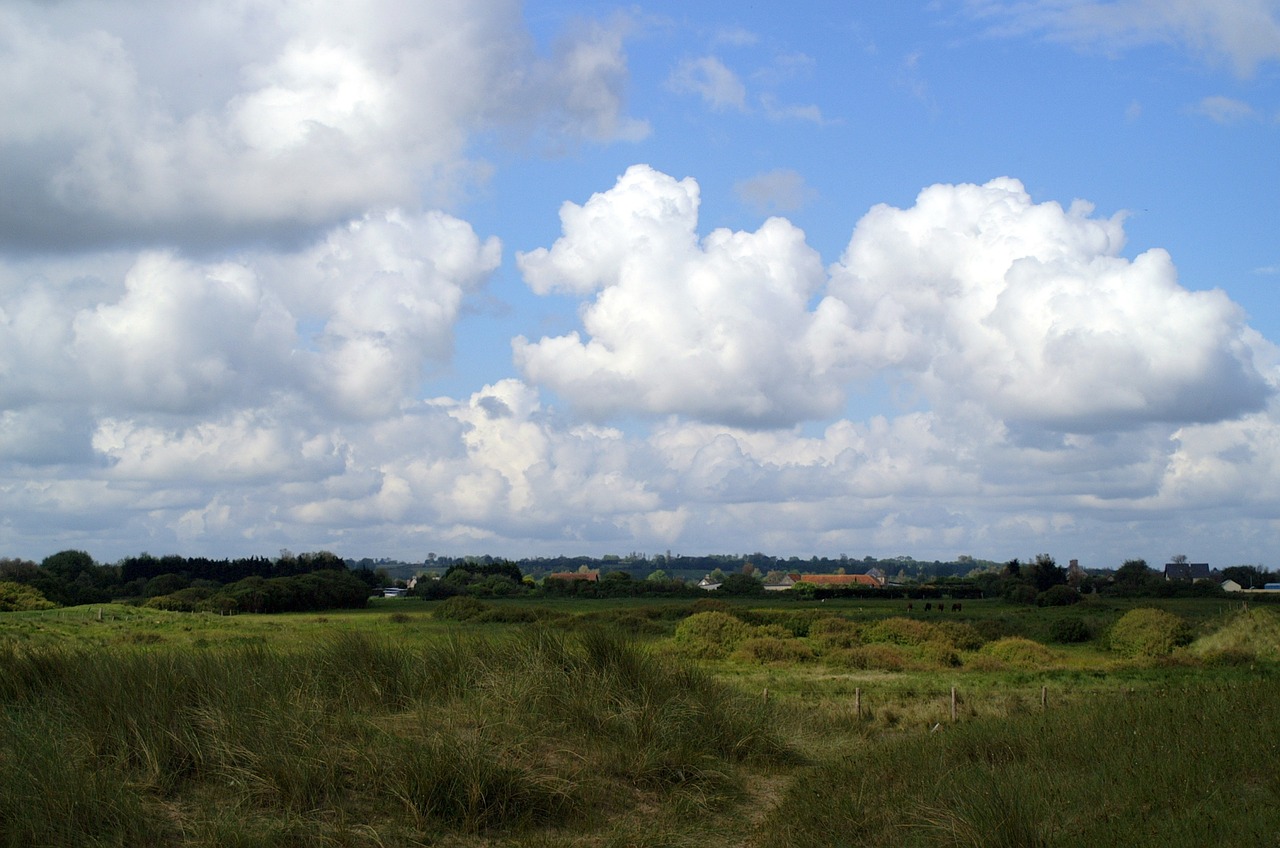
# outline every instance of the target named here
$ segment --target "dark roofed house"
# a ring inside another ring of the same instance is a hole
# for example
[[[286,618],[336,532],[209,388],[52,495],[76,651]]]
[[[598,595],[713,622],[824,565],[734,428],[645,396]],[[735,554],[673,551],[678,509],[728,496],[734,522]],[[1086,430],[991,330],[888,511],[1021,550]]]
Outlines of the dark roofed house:
[[[1166,581],[1187,581],[1208,580],[1212,577],[1208,563],[1195,563],[1184,562],[1180,563],[1169,563],[1165,565],[1164,576]]]

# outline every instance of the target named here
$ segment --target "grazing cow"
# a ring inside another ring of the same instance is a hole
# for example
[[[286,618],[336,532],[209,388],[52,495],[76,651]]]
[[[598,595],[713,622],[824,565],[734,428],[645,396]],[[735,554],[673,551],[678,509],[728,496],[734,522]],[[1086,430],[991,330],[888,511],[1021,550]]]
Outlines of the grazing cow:
[[[927,613],[928,612],[932,610],[932,604],[930,603],[926,603],[924,609]]]
[[[909,602],[906,608],[908,612],[913,611],[913,603]]]
[[[961,611],[962,607],[961,603],[957,602],[952,604],[952,611]]]

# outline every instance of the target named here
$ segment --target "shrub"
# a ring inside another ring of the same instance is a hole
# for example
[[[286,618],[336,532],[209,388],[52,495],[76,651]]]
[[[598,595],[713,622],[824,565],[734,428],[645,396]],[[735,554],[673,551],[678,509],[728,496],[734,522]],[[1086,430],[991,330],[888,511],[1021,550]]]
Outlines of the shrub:
[[[921,646],[920,650],[922,658],[929,664],[945,668],[953,668],[961,666],[962,662],[957,652],[948,645],[938,642],[931,642]]]
[[[1011,585],[1006,589],[1004,596],[1005,600],[1011,603],[1024,604],[1034,604],[1037,599],[1037,594],[1036,588],[1032,585],[1025,583],[1018,582]]]
[[[803,638],[809,635],[815,616],[812,611],[748,610],[741,610],[732,613],[748,623],[759,626],[766,625],[774,626],[785,630],[789,636],[799,637]]]
[[[745,639],[734,654],[735,658],[757,663],[792,663],[813,660],[814,653],[811,648],[794,638],[781,638],[774,636],[758,636]]]
[[[1247,655],[1253,658],[1274,661],[1280,659],[1280,615],[1273,610],[1251,608],[1239,612],[1230,617],[1220,629],[1197,640],[1191,647],[1192,652],[1210,659],[1211,655],[1222,655],[1213,659],[1220,664],[1222,660]]]
[[[713,611],[696,613],[678,624],[675,633],[675,639],[682,652],[701,658],[716,659],[727,657],[745,639],[751,635],[752,627],[724,612]]]
[[[1065,606],[1077,603],[1081,600],[1080,593],[1073,587],[1066,585],[1055,585],[1037,595],[1036,604],[1041,607],[1050,606]]]
[[[50,601],[35,587],[5,581],[0,583],[0,612],[21,611],[34,611],[54,608],[55,604]]]
[[[934,624],[952,647],[961,651],[975,651],[981,648],[988,640],[972,623],[960,621],[945,621]]]
[[[703,598],[694,602],[690,608],[690,615],[706,612],[718,612],[729,613],[733,606],[727,601],[715,598]]]
[[[1031,670],[1046,666],[1052,661],[1053,655],[1045,646],[1032,640],[1021,637],[1008,637],[986,644],[979,653],[984,657],[989,658],[1009,667]]]
[[[861,643],[861,628],[854,622],[844,618],[833,616],[827,616],[814,621],[810,628],[809,635],[823,648],[829,649],[836,648],[849,648]]]
[[[1076,618],[1065,618],[1054,621],[1050,626],[1050,638],[1056,643],[1071,644],[1089,641],[1093,637],[1090,629],[1082,619]]]
[[[200,604],[214,595],[212,590],[205,588],[189,587],[169,594],[150,597],[143,605],[148,608],[184,612],[191,612],[200,608]]]
[[[1129,657],[1167,657],[1175,648],[1187,645],[1191,640],[1191,631],[1187,624],[1175,614],[1152,608],[1140,608],[1129,611],[1113,625],[1109,637],[1110,647],[1116,652]]]
[[[944,634],[936,625],[928,622],[899,617],[895,617],[882,620],[865,628],[863,632],[863,640],[869,643],[884,642],[905,645],[918,645],[931,641],[946,641]]]
[[[471,597],[462,595],[455,595],[441,602],[434,612],[435,617],[446,620],[463,621],[469,621],[478,620],[490,610],[490,605]]]
[[[906,670],[911,664],[909,654],[902,648],[892,644],[878,643],[834,651],[827,656],[827,661],[834,664],[857,669],[895,671]]]

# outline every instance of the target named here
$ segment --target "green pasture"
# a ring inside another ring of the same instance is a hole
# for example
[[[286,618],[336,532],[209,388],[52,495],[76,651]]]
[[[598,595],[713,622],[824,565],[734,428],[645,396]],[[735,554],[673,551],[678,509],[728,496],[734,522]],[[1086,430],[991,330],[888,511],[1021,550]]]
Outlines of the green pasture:
[[[374,600],[365,610],[281,615],[179,613],[116,604],[0,614],[0,845],[482,846],[1135,845],[1273,844],[1280,808],[1280,611],[1218,599],[1089,599],[1071,606],[1038,608],[985,600],[925,612],[921,601],[836,600],[803,604],[783,598],[703,599]]]

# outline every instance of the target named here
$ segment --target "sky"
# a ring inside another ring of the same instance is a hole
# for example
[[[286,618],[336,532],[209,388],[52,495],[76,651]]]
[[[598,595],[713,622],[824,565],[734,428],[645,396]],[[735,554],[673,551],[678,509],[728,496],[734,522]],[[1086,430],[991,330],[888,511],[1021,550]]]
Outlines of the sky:
[[[1100,568],[1181,554],[1219,566],[1280,560],[1280,0],[876,0],[795,4],[474,0],[7,0],[0,14],[0,556],[38,558],[73,547],[106,562],[141,552],[221,557],[326,549],[350,557],[751,553],[1002,560],[1042,553]]]

